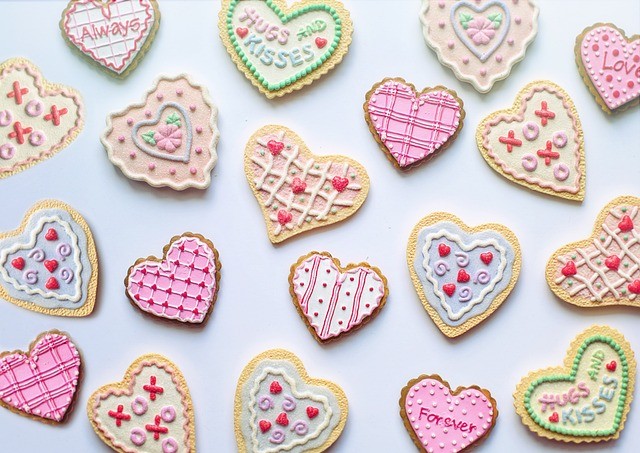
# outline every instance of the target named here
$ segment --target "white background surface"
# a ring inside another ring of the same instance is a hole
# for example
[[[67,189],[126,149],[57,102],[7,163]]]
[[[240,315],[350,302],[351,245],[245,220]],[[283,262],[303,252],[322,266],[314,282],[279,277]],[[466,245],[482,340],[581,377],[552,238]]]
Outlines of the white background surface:
[[[635,401],[620,439],[605,445],[567,446],[538,438],[522,425],[513,408],[512,393],[517,382],[531,370],[561,364],[570,341],[591,324],[602,323],[620,329],[640,355],[639,312],[631,307],[584,311],[557,300],[545,284],[544,267],[549,255],[561,245],[590,235],[594,218],[606,203],[620,194],[640,194],[640,109],[610,118],[602,112],[583,83],[574,62],[574,38],[587,26],[599,21],[615,23],[629,34],[640,32],[640,6],[636,0],[540,0],[539,34],[522,62],[486,96],[478,93],[442,66],[423,40],[416,0],[344,0],[355,24],[354,42],[344,61],[325,78],[282,100],[268,101],[237,70],[220,41],[217,26],[219,1],[160,0],[162,19],[157,38],[138,68],[124,81],[116,81],[95,69],[68,48],[59,33],[58,23],[65,1],[0,1],[0,60],[24,55],[40,67],[47,79],[77,88],[84,97],[87,115],[85,129],[74,143],[52,159],[0,182],[0,231],[15,229],[30,206],[39,199],[56,198],[75,206],[91,226],[100,257],[100,285],[95,312],[84,320],[48,317],[0,301],[0,350],[24,349],[42,331],[55,328],[69,332],[83,354],[84,371],[76,406],[67,424],[55,428],[0,409],[2,452],[90,452],[109,451],[92,431],[85,412],[86,399],[98,386],[120,380],[127,366],[142,353],[159,352],[174,360],[186,376],[195,405],[198,449],[203,452],[234,452],[233,401],[237,377],[250,358],[269,348],[284,347],[299,355],[311,375],[329,379],[344,387],[351,407],[346,427],[332,452],[416,451],[397,412],[400,391],[407,381],[423,373],[438,373],[455,386],[477,384],[492,391],[500,412],[496,427],[480,449],[487,452],[531,452],[543,450],[637,451],[640,440],[640,400]],[[455,341],[443,336],[425,312],[411,284],[404,254],[409,233],[420,218],[435,210],[451,211],[471,225],[499,221],[516,232],[522,247],[523,266],[518,285],[502,307],[486,321]],[[157,75],[186,72],[208,87],[220,113],[219,161],[209,190],[179,193],[128,180],[109,162],[99,140],[108,113],[140,100]],[[261,213],[243,175],[242,156],[246,140],[256,129],[271,122],[291,127],[319,154],[344,153],[365,165],[372,181],[369,197],[359,212],[348,221],[272,246],[268,240]],[[539,195],[502,179],[484,162],[475,144],[475,127],[491,111],[510,106],[518,89],[535,79],[551,79],[571,93],[585,130],[587,169],[586,200],[581,204]],[[405,176],[392,167],[369,133],[361,111],[365,93],[384,76],[401,76],[419,87],[443,84],[456,90],[465,103],[465,125],[455,144],[434,160]],[[171,237],[185,231],[200,232],[214,241],[223,262],[221,289],[213,314],[204,330],[182,328],[155,321],[133,309],[124,295],[123,280],[127,269],[139,256],[158,255]],[[328,250],[345,263],[366,260],[382,269],[390,283],[390,298],[378,317],[356,334],[324,347],[314,341],[290,301],[287,278],[290,265],[310,250]]]

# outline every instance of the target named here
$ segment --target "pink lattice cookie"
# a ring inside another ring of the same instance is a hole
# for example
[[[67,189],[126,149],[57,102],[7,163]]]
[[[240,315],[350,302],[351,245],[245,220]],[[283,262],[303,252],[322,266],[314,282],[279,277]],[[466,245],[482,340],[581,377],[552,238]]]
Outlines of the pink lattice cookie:
[[[53,156],[74,141],[82,129],[84,122],[84,109],[80,95],[74,89],[51,83],[44,79],[38,68],[26,59],[14,58],[0,63],[0,179],[11,176]]]
[[[300,137],[288,128],[277,125],[268,125],[255,132],[249,140],[245,149],[245,173],[251,188],[262,209],[269,237],[272,243],[278,243],[298,234],[344,220],[354,214],[360,207],[368,194],[369,179],[365,169],[357,162],[344,156],[314,156]]]
[[[16,413],[47,423],[62,423],[71,411],[80,377],[81,367],[81,359],[78,351],[68,335],[57,331],[50,331],[40,334],[31,345],[28,352],[17,351],[0,353],[0,405]]]
[[[595,222],[593,232],[590,238],[563,246],[553,254],[547,264],[546,275],[549,286],[558,297],[569,303],[583,307],[595,307],[611,305],[623,305],[640,307],[640,198],[632,196],[622,196],[611,201],[600,213]]]
[[[151,257],[138,259],[134,265],[130,267],[125,280],[126,295],[134,306],[144,312],[162,319],[194,324],[202,324],[208,319],[216,299],[219,286],[221,265],[217,251],[212,242],[200,235],[191,233],[183,233],[182,235],[173,237],[168,245],[164,247],[162,259]]]
[[[583,80],[603,110],[609,114],[623,111],[640,103],[640,35],[635,35],[627,39],[625,33],[614,25],[609,23],[604,24],[598,23],[586,28],[576,39],[575,50],[576,62]]]
[[[144,181],[155,187],[167,186],[179,191],[189,188],[207,189],[211,182],[211,173],[217,160],[216,148],[219,136],[217,125],[217,111],[205,87],[196,84],[185,74],[174,77],[160,76],[142,103],[132,105],[123,111],[112,114],[107,119],[107,128],[102,137],[102,142],[112,163],[119,167],[128,178]]]
[[[423,163],[448,147],[456,138],[463,125],[464,112],[462,100],[458,98],[457,93],[442,86],[427,88],[418,93],[413,85],[400,78],[386,78],[373,86],[367,94],[364,106],[365,119],[373,136],[390,161],[399,169],[406,170]]]
[[[112,75],[121,78],[127,76],[138,64],[152,43],[160,23],[160,12],[156,0],[71,0],[61,15],[60,27],[63,37],[69,46],[80,54]]]

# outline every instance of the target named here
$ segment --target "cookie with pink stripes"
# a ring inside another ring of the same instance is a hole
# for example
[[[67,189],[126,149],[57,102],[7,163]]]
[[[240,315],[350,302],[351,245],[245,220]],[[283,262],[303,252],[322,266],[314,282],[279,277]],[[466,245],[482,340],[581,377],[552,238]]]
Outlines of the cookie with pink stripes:
[[[0,405],[19,414],[45,423],[56,424],[66,421],[74,402],[81,372],[81,356],[68,334],[53,330],[39,335],[29,348],[28,352],[16,351],[0,353]]]
[[[463,126],[465,114],[463,103],[455,91],[439,86],[424,89],[420,92],[410,83],[401,78],[386,78],[380,82],[376,83],[366,95],[364,106],[365,119],[374,138],[389,160],[400,170],[407,170],[425,162],[450,146],[457,137]]]
[[[380,270],[367,263],[352,264],[342,267],[340,261],[327,252],[312,252],[301,257],[291,268],[289,277],[290,291],[294,305],[310,331],[317,341],[321,343],[332,341],[361,327],[375,317],[385,304],[388,294],[387,280]]]
[[[133,306],[150,315],[163,319],[188,324],[196,325],[206,323],[216,300],[219,286],[221,265],[218,253],[212,242],[200,235],[188,232],[172,238],[169,244],[164,247],[162,260],[153,256],[139,259],[129,268],[125,281],[126,295]]]

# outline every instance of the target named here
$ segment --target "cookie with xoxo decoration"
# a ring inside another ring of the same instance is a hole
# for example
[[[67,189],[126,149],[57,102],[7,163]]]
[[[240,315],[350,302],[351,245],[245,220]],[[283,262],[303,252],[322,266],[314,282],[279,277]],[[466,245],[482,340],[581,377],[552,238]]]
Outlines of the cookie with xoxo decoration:
[[[86,222],[78,212],[64,203],[54,200],[45,200],[35,204],[25,216],[20,226],[15,230],[5,233],[0,233],[0,297],[23,308],[45,314],[59,316],[79,317],[89,315],[93,310],[95,304],[98,281],[98,265],[96,249],[91,232]]]
[[[577,337],[571,344],[562,366],[543,369],[531,373],[521,380],[514,393],[515,408],[523,423],[533,432],[542,437],[562,442],[585,443],[606,441],[618,438],[623,430],[633,396],[636,371],[636,361],[629,343],[620,332],[607,326],[592,326]]]
[[[341,62],[350,45],[353,26],[348,12],[339,0],[302,0],[289,5],[284,0],[223,0],[219,16],[219,29],[221,38],[233,61],[246,78],[268,98],[279,97],[300,89],[323,76]]]
[[[407,248],[407,262],[414,286],[424,307],[438,328],[446,335],[452,338],[463,334],[483,321],[499,308],[514,288],[519,275],[521,264],[521,254],[518,240],[512,231],[500,224],[485,224],[473,227],[469,227],[453,214],[437,212],[425,217],[415,226],[410,236]]]
[[[244,369],[239,379],[235,397],[234,424],[238,451],[256,453],[307,452],[323,452],[335,442],[342,432],[346,423],[348,412],[348,404],[346,396],[341,388],[332,382],[309,377],[300,359],[287,350],[276,349],[264,352],[252,359]]]

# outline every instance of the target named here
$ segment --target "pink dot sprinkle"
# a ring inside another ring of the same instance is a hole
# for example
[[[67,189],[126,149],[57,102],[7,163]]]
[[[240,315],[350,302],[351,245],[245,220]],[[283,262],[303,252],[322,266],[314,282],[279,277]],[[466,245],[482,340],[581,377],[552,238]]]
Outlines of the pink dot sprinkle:
[[[146,110],[145,112],[145,116],[147,117],[151,117],[152,114],[150,110]]]
[[[619,98],[620,94],[620,92],[616,90],[616,91],[613,92],[614,99],[615,98]]]
[[[444,8],[445,6],[445,2],[441,0],[440,2],[439,0],[439,4],[438,4],[440,8]]]
[[[133,118],[129,118],[127,119],[127,123],[129,126],[133,125],[134,121]]]
[[[153,171],[156,167],[155,163],[149,163],[148,168]]]
[[[190,169],[190,173],[193,175],[195,175],[197,173],[197,169],[195,167],[191,167]]]
[[[640,62],[640,56],[636,55],[633,57],[633,61],[637,63]]]
[[[634,83],[633,81],[629,81],[627,85],[629,88],[633,88],[634,87]]]
[[[202,133],[203,130],[201,126],[197,126],[196,128],[196,132],[199,134]]]
[[[514,40],[513,38],[509,38],[507,41],[508,44],[512,46],[514,44]]]
[[[502,55],[496,55],[496,57],[495,58],[498,63],[502,62],[503,58]]]
[[[606,33],[604,36],[603,34],[602,40],[604,41],[608,41],[609,37]]]
[[[136,152],[135,151],[131,151],[129,155],[131,159],[135,159],[136,155]]]
[[[182,96],[183,94],[183,90],[181,89],[177,89],[176,91],[176,95],[178,96]]]
[[[488,71],[484,68],[483,67],[480,71],[480,75],[484,77],[485,75],[486,77],[487,72]]]
[[[613,56],[618,56],[620,52],[619,51],[618,49],[614,49],[613,52]]]
[[[203,150],[202,149],[201,147],[197,147],[195,150],[196,154],[201,154]]]
[[[449,49],[453,49],[454,45],[454,42],[452,41],[448,41],[447,46],[448,44]]]
[[[606,80],[607,82],[611,82],[613,79],[612,75],[610,74],[606,76]]]
[[[441,20],[438,24],[440,28],[444,28],[445,26],[445,22]]]
[[[515,17],[514,19],[515,23],[519,25],[521,22],[521,18],[519,17]]]
[[[156,97],[160,102],[163,98],[164,97],[162,93],[157,93]]]
[[[176,174],[176,170],[175,168],[171,168],[169,171],[171,175],[175,175]]]
[[[118,137],[118,141],[121,143],[123,143],[125,141],[125,137],[121,135]]]
[[[469,62],[469,58],[467,57],[463,57],[462,61],[463,61],[464,64],[468,64]]]
[[[196,106],[192,104],[192,105],[189,106],[189,108],[193,113],[196,109]]]

